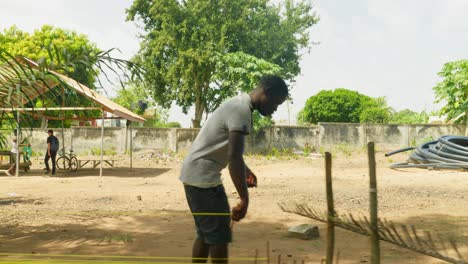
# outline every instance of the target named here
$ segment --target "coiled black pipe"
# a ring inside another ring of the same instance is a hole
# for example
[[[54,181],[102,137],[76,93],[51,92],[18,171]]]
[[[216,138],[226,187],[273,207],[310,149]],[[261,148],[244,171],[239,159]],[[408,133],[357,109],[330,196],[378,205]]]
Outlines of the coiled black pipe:
[[[409,155],[407,162],[403,163],[396,163],[391,165],[390,168],[433,168],[456,169],[468,169],[468,137],[446,135],[441,137],[437,140],[430,141],[422,144],[416,147],[404,148],[385,154],[385,156],[388,156],[413,149],[415,150]]]

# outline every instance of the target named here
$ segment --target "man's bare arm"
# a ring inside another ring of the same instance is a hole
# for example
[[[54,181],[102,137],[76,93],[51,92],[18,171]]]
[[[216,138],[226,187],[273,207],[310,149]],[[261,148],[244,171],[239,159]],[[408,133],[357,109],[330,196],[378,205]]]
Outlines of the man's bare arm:
[[[244,145],[244,133],[233,131],[229,133],[228,153],[229,151],[229,170],[232,180],[239,195],[240,199],[240,203],[232,209],[232,218],[234,221],[238,221],[245,217],[247,210],[249,202],[249,197],[246,180],[246,167],[243,159]]]

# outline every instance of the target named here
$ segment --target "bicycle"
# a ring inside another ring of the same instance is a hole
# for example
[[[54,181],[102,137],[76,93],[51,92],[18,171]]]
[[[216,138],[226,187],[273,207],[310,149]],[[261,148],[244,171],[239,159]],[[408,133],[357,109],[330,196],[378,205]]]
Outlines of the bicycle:
[[[63,148],[59,153],[60,157],[57,159],[56,164],[57,168],[61,170],[69,170],[75,172],[77,171],[78,167],[78,160],[72,150],[68,153],[67,154]]]

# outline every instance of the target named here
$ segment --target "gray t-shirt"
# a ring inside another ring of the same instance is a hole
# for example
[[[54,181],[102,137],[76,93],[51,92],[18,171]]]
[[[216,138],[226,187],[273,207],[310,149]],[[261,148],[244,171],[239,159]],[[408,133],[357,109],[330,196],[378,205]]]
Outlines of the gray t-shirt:
[[[226,100],[219,108],[215,110],[210,118],[204,125],[191,147],[188,155],[183,162],[180,179],[184,184],[204,188],[213,187],[222,184],[221,177],[221,171],[227,166],[229,161],[228,154],[228,140],[230,131],[239,131],[245,134],[250,134],[252,127],[252,103],[249,94],[242,94]]]

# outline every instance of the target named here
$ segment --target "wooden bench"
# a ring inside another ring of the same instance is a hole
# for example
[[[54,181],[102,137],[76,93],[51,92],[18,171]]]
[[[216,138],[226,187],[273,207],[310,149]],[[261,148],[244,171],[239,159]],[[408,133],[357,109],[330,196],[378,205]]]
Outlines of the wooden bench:
[[[3,161],[3,157],[6,156],[8,157],[8,163],[6,164],[2,164],[4,163],[0,162],[0,170],[7,170],[11,165],[15,159],[16,154],[12,153],[13,152],[1,150],[0,153],[0,160]],[[24,170],[26,172],[30,170],[30,166],[32,165],[31,161],[21,162],[21,160],[24,160],[24,154],[21,150],[20,153],[20,159],[19,168],[20,170]]]
[[[82,168],[83,167],[88,164],[92,164],[94,170],[97,166],[99,166],[101,162],[101,160],[99,159],[78,159],[78,169]],[[114,162],[117,160],[105,160],[104,158],[103,162],[108,165],[112,168],[114,168]]]

